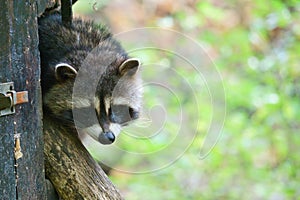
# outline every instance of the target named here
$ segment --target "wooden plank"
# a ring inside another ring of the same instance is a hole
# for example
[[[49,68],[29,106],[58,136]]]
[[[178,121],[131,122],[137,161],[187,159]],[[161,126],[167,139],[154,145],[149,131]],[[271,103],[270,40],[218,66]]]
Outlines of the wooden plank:
[[[16,199],[15,175],[14,172],[14,133],[13,116],[5,116],[0,118],[0,172],[1,176],[0,181],[0,195],[1,199]],[[11,62],[11,51],[10,53],[11,45],[11,39],[10,34],[12,20],[10,18],[12,6],[9,0],[8,0],[1,4],[0,17],[0,54],[0,83],[8,82],[12,79]]]
[[[0,172],[1,176],[0,183],[0,193],[1,199],[47,199],[46,194],[46,188],[44,170],[43,145],[41,106],[40,75],[37,26],[37,5],[40,5],[39,9],[44,11],[43,4],[38,4],[36,0],[18,1],[5,0],[2,4],[0,12],[0,75],[0,82],[14,81],[15,91],[28,91],[29,103],[17,105],[15,114],[0,118],[0,160]],[[14,157],[14,134],[20,134],[20,145],[23,156],[15,162]],[[44,4],[47,1],[43,0]]]
[[[36,1],[33,0],[29,1],[19,1],[14,3],[14,15],[17,16],[14,21],[14,33],[12,43],[15,44],[15,48],[12,48],[12,54],[15,62],[12,63],[12,71],[13,75],[12,79],[15,84],[15,90],[18,91],[28,90],[29,103],[18,105],[16,107],[16,114],[14,115],[15,127],[15,133],[20,133],[21,136],[20,141],[23,157],[16,162],[17,183],[17,192],[18,198],[25,199],[46,199],[44,168],[43,145],[41,99],[41,92],[39,80],[40,76],[37,24],[37,6]]]

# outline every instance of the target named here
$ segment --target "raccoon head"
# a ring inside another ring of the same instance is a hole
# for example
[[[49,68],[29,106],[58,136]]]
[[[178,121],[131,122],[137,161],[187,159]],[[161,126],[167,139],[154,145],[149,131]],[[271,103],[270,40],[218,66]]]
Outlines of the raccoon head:
[[[93,98],[89,98],[84,95],[79,98],[73,96],[73,87],[78,73],[76,69],[69,64],[63,63],[56,65],[54,73],[57,83],[46,94],[44,98],[44,103],[54,116],[64,122],[70,122],[68,123],[77,127],[82,132],[86,133],[98,141],[103,144],[110,144],[114,142],[122,127],[128,124],[139,117],[141,108],[141,99],[142,95],[141,84],[141,80],[139,74],[140,60],[133,58],[127,58],[118,65],[117,68],[108,67],[106,71],[104,71],[99,79]],[[79,118],[74,115],[80,116]]]
[[[99,133],[99,127],[98,131],[94,131],[91,133],[88,128],[87,130],[89,134],[103,144],[110,144],[114,142],[115,138],[119,133],[121,131],[121,127],[126,125],[139,117],[141,108],[141,99],[142,93],[141,86],[141,82],[138,71],[140,66],[139,60],[134,58],[129,58],[123,62],[118,68],[117,73],[109,74],[104,75],[105,78],[101,80],[103,82],[99,82],[94,100],[94,105],[98,121],[101,128]],[[98,124],[92,126],[92,131]]]

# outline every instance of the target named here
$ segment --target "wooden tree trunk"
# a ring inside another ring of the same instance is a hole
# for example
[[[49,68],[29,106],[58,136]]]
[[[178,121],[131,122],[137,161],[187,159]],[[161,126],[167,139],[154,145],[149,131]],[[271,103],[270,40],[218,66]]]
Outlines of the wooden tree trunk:
[[[123,199],[117,190],[99,166],[93,159],[83,145],[76,134],[76,130],[71,129],[63,125],[60,125],[50,119],[45,118],[44,121],[45,153],[45,160],[46,176],[51,180],[59,195],[63,199],[67,200],[72,199],[77,200],[84,199],[97,200],[95,199],[104,200],[110,199],[115,200]]]

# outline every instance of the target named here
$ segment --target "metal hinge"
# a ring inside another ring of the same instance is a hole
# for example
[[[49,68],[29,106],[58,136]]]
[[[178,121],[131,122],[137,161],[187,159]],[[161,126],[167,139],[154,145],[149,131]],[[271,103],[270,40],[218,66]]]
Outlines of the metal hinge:
[[[9,82],[7,83],[0,83],[0,117],[6,115],[14,114],[15,112],[15,105],[24,103],[28,102],[28,92],[26,91],[17,92],[14,90],[14,86],[13,82]]]

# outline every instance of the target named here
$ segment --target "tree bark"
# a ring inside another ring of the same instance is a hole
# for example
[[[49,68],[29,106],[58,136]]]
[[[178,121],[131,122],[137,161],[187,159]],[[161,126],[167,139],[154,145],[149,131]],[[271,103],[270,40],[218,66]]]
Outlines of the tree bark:
[[[45,148],[44,146],[46,175],[51,181],[56,189],[61,199],[74,199],[78,200],[83,199],[89,199],[93,200],[96,199],[107,200],[105,199],[118,200],[123,199],[118,191],[111,182],[83,145],[78,137],[76,130],[62,124],[60,124],[45,117],[44,122],[44,126]]]

